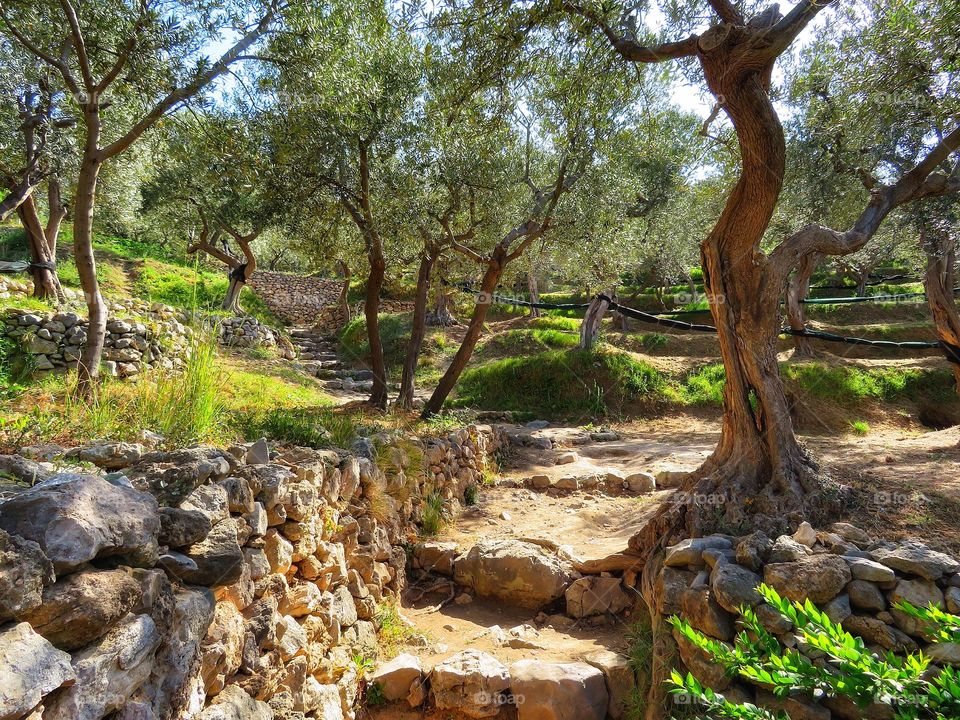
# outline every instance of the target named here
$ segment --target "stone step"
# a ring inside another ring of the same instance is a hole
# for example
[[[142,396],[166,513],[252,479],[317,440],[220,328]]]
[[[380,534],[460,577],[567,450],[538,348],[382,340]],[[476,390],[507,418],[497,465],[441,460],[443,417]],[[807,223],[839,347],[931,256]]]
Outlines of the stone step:
[[[403,654],[380,666],[372,675],[371,682],[379,686],[385,699],[392,702],[403,701],[411,707],[419,707],[431,696],[437,709],[463,713],[470,717],[495,716],[504,704],[516,702],[518,720],[575,718],[579,720],[603,720],[607,717],[618,718],[622,716],[628,698],[634,688],[635,678],[627,657],[603,650],[588,655],[585,662],[547,662],[540,658],[520,660],[507,666],[488,653],[468,648],[445,659],[426,672],[416,655]]]

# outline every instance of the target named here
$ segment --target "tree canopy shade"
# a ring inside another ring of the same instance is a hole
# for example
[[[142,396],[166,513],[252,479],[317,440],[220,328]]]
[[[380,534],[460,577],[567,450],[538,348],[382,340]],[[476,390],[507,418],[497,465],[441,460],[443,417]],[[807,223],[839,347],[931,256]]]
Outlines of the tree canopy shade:
[[[0,7],[0,22],[6,34],[25,51],[47,65],[54,72],[76,111],[83,133],[81,158],[75,187],[73,214],[74,256],[89,311],[89,328],[79,365],[80,388],[87,391],[98,376],[104,340],[107,313],[98,282],[92,246],[93,223],[98,176],[104,164],[125,151],[169,112],[199,93],[245,54],[270,28],[282,6],[271,0],[267,4],[239,2],[216,6],[178,4],[174,9],[159,0],[74,6],[69,0],[6,1]],[[201,53],[202,44],[228,30],[236,32],[239,39],[214,62]]]

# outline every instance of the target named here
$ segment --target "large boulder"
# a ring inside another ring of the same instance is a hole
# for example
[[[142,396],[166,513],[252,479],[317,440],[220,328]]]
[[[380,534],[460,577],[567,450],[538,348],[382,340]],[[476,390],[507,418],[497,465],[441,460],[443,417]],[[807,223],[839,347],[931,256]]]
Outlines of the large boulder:
[[[504,695],[510,686],[510,676],[507,668],[493,657],[477,650],[465,650],[436,665],[430,675],[430,685],[436,707],[440,709],[456,710],[471,718],[496,717],[504,701]]]
[[[72,663],[77,679],[76,684],[57,694],[46,706],[43,720],[99,720],[110,713],[121,709],[135,691],[145,683],[153,670],[155,653],[162,639],[155,623],[149,615],[135,615],[131,614],[100,640],[73,655]]]
[[[217,481],[224,478],[237,467],[238,460],[225,450],[208,447],[198,447],[167,452],[157,451],[144,455],[136,465],[125,473],[136,488],[150,492],[164,505],[177,506],[196,488],[209,481]]]
[[[4,503],[0,519],[0,529],[36,542],[52,562],[58,574],[67,572],[96,558],[119,556],[128,564],[148,567],[155,564],[158,554],[157,536],[160,529],[157,501],[149,495],[130,488],[112,484],[95,475],[59,474]]]
[[[550,603],[563,596],[567,586],[579,576],[568,563],[538,545],[520,540],[499,539],[480,541],[466,553],[455,559],[454,576],[457,583],[472,588],[476,595],[498,598],[513,605],[530,608],[537,608]]]
[[[618,614],[628,608],[634,603],[623,589],[619,578],[595,576],[586,576],[574,581],[565,591],[566,607],[567,614],[575,618],[581,618],[608,613]]]
[[[203,513],[198,510],[191,510],[178,508],[164,507],[160,509],[160,518],[161,528],[158,539],[161,544],[173,548],[181,548],[201,541],[206,538],[212,528],[211,520]]]
[[[518,720],[604,720],[607,714],[609,698],[603,672],[592,665],[584,663],[546,663],[536,660],[522,660],[513,664],[510,669],[512,695],[517,704]]]
[[[852,577],[850,568],[846,561],[838,555],[822,554],[804,557],[794,562],[768,564],[764,570],[764,580],[782,596],[794,601],[802,602],[808,599],[817,604],[828,602],[841,593]]]
[[[609,700],[607,714],[616,720],[626,712],[630,697],[636,686],[636,676],[628,658],[617,653],[607,650],[601,650],[584,656],[585,662],[599,669],[604,674]]]
[[[53,647],[48,641],[34,631],[27,622],[0,628],[0,720],[14,720],[26,716],[47,695],[60,687],[72,684],[76,677],[72,667],[70,655]]]
[[[55,578],[53,567],[36,542],[27,540],[0,530],[0,624],[22,613],[29,612],[40,605],[44,587],[53,582]]]
[[[19,619],[29,622],[35,630],[60,649],[72,651],[83,647],[103,636],[141,600],[141,588],[139,583],[122,570],[78,572],[62,578],[44,590],[42,605],[31,612],[20,615]]]
[[[432,572],[448,576],[453,576],[454,562],[458,551],[456,543],[452,542],[426,541],[413,546],[413,557],[416,567]]]
[[[710,583],[713,597],[720,606],[729,612],[737,614],[741,606],[755,607],[764,601],[755,588],[763,581],[757,574],[739,565],[732,563],[722,563],[715,566],[710,576]]]

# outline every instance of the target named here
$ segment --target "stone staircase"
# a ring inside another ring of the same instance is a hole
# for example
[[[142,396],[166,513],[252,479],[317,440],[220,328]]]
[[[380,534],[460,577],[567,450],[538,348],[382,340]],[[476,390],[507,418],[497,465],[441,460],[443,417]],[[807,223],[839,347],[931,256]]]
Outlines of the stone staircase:
[[[344,367],[337,353],[335,338],[310,327],[295,327],[290,329],[289,333],[296,349],[301,366],[311,375],[326,381],[325,386],[331,390],[338,390],[364,392],[368,391],[372,385],[372,372],[367,369],[352,369]]]

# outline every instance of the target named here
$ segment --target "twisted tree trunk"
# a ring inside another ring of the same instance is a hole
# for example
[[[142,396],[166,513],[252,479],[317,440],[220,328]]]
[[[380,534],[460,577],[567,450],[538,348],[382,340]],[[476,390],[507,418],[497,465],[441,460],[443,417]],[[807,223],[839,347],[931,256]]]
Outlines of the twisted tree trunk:
[[[342,276],[342,283],[338,303],[340,310],[342,323],[345,325],[350,322],[351,316],[348,298],[349,294],[351,276],[351,272],[348,264],[341,258],[337,263]]]
[[[824,256],[817,254],[805,256],[788,282],[786,294],[786,301],[788,321],[792,330],[799,332],[806,331],[806,323],[803,302],[808,296],[811,277],[822,260]],[[816,357],[816,352],[809,337],[793,335],[794,350],[793,357],[797,359]]]
[[[56,270],[56,237],[54,233],[52,247],[41,221],[33,197],[29,195],[16,210],[27,237],[31,256],[31,273],[34,285],[34,297],[41,299],[49,299],[55,302],[63,302],[65,298]]]
[[[960,318],[954,296],[956,255],[955,254],[955,238],[947,232],[926,233],[926,229],[921,229],[920,241],[927,258],[927,266],[924,278],[924,284],[927,300],[939,339],[944,345],[945,354],[951,365],[955,380],[955,389],[960,395]]]

